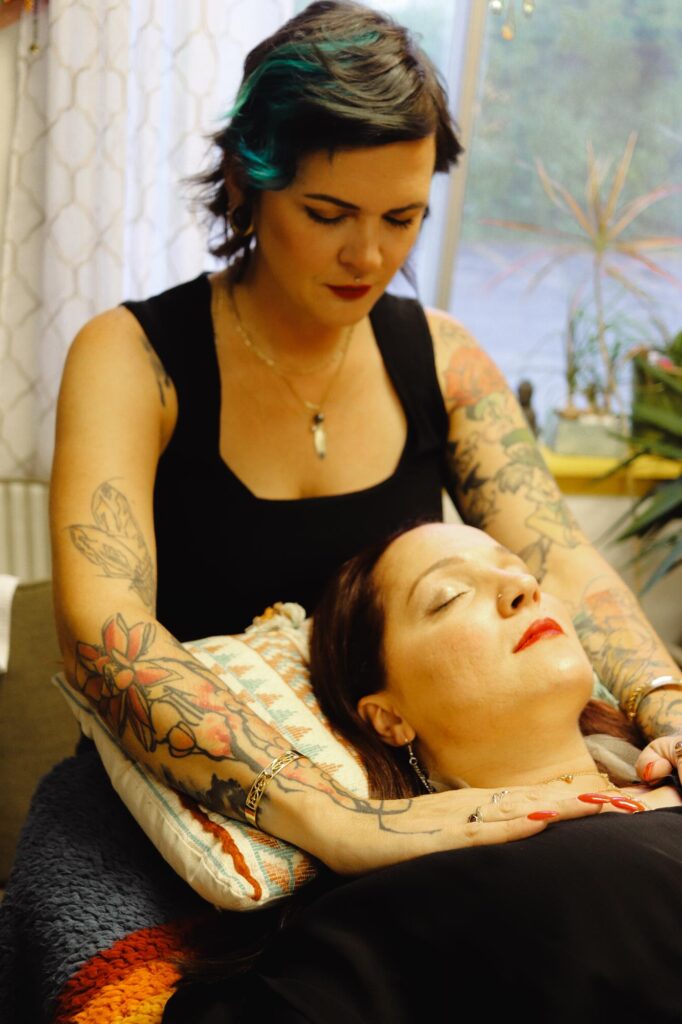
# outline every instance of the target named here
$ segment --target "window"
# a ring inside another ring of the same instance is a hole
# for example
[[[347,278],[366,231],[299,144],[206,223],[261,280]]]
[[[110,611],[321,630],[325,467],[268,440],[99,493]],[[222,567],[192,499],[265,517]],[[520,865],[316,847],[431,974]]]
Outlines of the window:
[[[506,42],[500,33],[504,17],[488,14],[473,138],[464,141],[469,151],[468,173],[450,309],[472,331],[499,364],[514,387],[525,376],[535,384],[534,405],[541,420],[550,408],[565,404],[564,349],[570,304],[584,317],[577,326],[584,331],[594,311],[589,259],[584,256],[563,260],[530,292],[529,284],[552,250],[551,239],[527,231],[506,229],[484,223],[488,220],[520,221],[580,234],[575,221],[552,204],[543,190],[533,162],[539,157],[550,176],[561,183],[585,206],[586,146],[591,142],[599,160],[611,160],[611,175],[632,131],[638,138],[622,196],[623,202],[663,185],[682,181],[682,5],[676,0],[654,0],[639,4],[616,0],[564,0],[560,4],[538,1],[533,16],[525,19],[517,2],[515,39]],[[612,277],[605,277],[605,315],[612,328],[611,341],[627,348],[639,341],[659,341],[663,330],[675,333],[682,328],[681,287],[636,261],[620,256],[613,266],[653,297],[649,304],[638,301]],[[682,235],[682,193],[676,193],[647,208],[623,233],[623,238]],[[682,279],[681,249],[652,247],[642,253],[669,274]],[[627,362],[623,363],[623,393],[627,397]]]

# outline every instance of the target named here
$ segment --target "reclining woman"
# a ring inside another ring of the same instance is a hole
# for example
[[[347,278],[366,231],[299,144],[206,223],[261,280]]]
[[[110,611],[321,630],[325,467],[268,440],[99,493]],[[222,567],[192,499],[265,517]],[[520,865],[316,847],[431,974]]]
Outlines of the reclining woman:
[[[433,523],[414,528],[353,558],[333,579],[315,614],[311,665],[316,693],[332,724],[359,749],[376,798],[412,798],[429,791],[467,787],[495,790],[470,816],[469,842],[485,841],[485,830],[511,813],[521,794],[536,805],[527,816],[537,822],[538,835],[516,842],[432,854],[338,887],[308,906],[267,951],[260,967],[260,999],[286,1021],[394,1023],[429,1018],[429,998],[442,1005],[437,1020],[471,1019],[478,1013],[522,1011],[525,1021],[681,1021],[682,805],[678,783],[649,786],[639,783],[634,769],[638,753],[624,739],[632,729],[624,715],[590,700],[593,676],[564,602],[542,590],[521,560],[478,529]],[[559,823],[552,807],[560,794],[571,795],[601,814]],[[655,741],[655,752],[672,763],[682,758],[682,743],[668,738]],[[637,766],[645,775],[651,752]],[[595,730],[612,736],[584,737]]]

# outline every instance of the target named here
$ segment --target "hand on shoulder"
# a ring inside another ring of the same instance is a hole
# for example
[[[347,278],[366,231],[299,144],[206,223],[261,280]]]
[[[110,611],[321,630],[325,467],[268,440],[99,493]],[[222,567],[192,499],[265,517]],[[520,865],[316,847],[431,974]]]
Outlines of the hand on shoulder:
[[[563,797],[547,792],[546,787],[537,786],[498,791],[467,788],[400,800],[363,800],[334,793],[331,802],[318,793],[312,833],[307,835],[308,845],[300,843],[340,875],[355,875],[431,853],[474,846],[506,843],[535,835],[556,821],[590,816],[603,810],[600,806],[580,801],[577,796]]]

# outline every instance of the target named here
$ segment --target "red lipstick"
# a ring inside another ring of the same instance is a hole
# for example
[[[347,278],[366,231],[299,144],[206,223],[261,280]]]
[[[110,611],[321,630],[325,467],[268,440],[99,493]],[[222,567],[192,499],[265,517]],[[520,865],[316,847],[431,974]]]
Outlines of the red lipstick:
[[[564,635],[564,631],[556,621],[550,618],[545,618],[533,622],[524,633],[513,650],[513,654],[519,652],[537,641],[546,637]]]
[[[336,286],[328,285],[327,287],[338,297],[346,301],[359,299],[364,297],[371,289],[371,285],[355,286]]]

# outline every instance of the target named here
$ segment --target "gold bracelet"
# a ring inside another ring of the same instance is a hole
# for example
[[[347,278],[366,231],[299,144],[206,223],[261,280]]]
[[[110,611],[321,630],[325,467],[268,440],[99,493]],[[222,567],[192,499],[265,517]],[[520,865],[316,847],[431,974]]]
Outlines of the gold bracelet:
[[[244,809],[244,814],[248,823],[257,828],[257,814],[260,801],[269,782],[287,765],[293,761],[305,756],[292,749],[273,760],[266,768],[261,771],[254,781],[246,798]]]
[[[637,686],[628,697],[625,702],[623,709],[629,721],[634,720],[638,714],[639,708],[644,699],[652,692],[659,689],[674,688],[682,689],[682,677],[677,677],[670,675],[658,676],[651,682]]]

